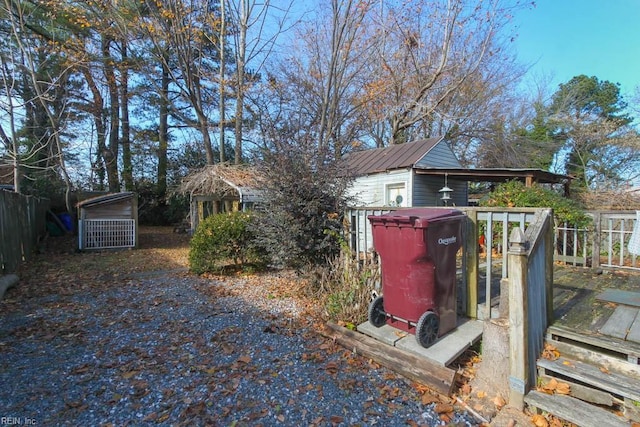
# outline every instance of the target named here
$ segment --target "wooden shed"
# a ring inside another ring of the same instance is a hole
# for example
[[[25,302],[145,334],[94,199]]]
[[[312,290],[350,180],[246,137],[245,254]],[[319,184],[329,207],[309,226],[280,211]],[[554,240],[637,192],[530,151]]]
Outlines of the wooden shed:
[[[419,171],[426,168],[436,168],[440,170],[450,168],[460,168],[461,165],[445,139],[437,137],[381,148],[354,152],[345,157],[349,171],[355,178],[349,193],[358,200],[360,206],[378,206],[404,207],[427,206],[443,206],[447,205],[466,206],[468,201],[468,189],[467,180],[463,178],[451,177],[444,173],[440,176],[421,175]],[[443,200],[445,186],[450,191]]]
[[[537,169],[517,168],[466,168],[462,167],[447,141],[441,137],[436,137],[382,148],[357,151],[346,156],[349,173],[355,177],[349,194],[357,199],[360,207],[403,207],[466,206],[470,204],[468,182],[498,183],[512,180],[519,180],[530,186],[535,183],[554,184],[562,184],[567,196],[571,177]]]
[[[190,229],[193,233],[201,221],[212,214],[231,211],[243,211],[251,209],[257,204],[263,202],[263,195],[261,190],[263,181],[256,169],[247,165],[232,165],[222,164],[208,165],[201,169],[193,172],[184,178],[177,191],[181,194],[188,194],[190,198]]]
[[[138,205],[137,194],[130,192],[108,194],[87,199],[78,203],[78,237],[80,250],[91,250],[125,248],[134,248],[138,246]]]

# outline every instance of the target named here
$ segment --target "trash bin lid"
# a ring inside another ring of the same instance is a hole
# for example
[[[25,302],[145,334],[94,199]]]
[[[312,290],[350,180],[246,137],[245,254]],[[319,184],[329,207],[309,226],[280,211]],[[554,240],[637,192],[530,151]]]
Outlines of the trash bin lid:
[[[456,218],[465,215],[462,211],[454,209],[438,208],[408,208],[393,211],[386,214],[378,215],[369,215],[368,218],[372,225],[376,224],[378,225],[420,228],[427,228],[429,223]]]

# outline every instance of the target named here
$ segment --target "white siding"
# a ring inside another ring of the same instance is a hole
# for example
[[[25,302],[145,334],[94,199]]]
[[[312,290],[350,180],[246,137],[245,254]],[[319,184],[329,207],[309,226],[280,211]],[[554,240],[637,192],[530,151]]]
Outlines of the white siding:
[[[386,186],[394,184],[405,183],[407,190],[407,198],[406,203],[403,203],[403,207],[412,207],[411,201],[413,197],[411,181],[411,171],[407,170],[398,170],[396,171],[385,172],[359,177],[355,179],[348,193],[357,199],[355,205],[364,207],[367,206],[381,207],[386,205]]]

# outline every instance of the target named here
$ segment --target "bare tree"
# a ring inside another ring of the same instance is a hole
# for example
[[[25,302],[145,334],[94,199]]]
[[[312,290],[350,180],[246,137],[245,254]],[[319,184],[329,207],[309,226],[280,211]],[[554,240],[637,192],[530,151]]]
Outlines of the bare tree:
[[[234,163],[238,164],[243,161],[243,130],[245,118],[245,102],[246,94],[256,82],[266,63],[269,59],[279,36],[288,30],[289,26],[287,23],[293,1],[277,7],[268,0],[264,1],[252,0],[241,0],[230,2],[227,15],[234,28],[232,40],[235,57],[235,75],[234,79],[235,93],[235,100],[234,135],[235,139],[234,154]]]
[[[171,105],[170,114],[197,130],[202,137],[208,164],[215,164],[215,158],[210,130],[216,123],[212,118],[212,108],[218,105],[214,94],[218,93],[216,69],[219,59],[218,44],[220,20],[219,11],[212,2],[205,0],[169,0],[158,2],[145,0],[146,13],[139,16],[140,28],[145,38],[152,46],[151,52],[169,75],[172,89],[178,95],[165,100]],[[164,91],[157,87],[157,93],[163,95]]]
[[[280,106],[285,114],[279,118],[285,120],[290,132],[294,126],[311,137],[295,138],[300,141],[314,141],[319,151],[329,158],[340,158],[354,141],[359,140],[365,127],[361,106],[366,102],[362,95],[367,81],[370,56],[368,24],[369,14],[374,1],[332,0],[329,6],[319,4],[316,20],[305,25],[295,38],[295,45],[275,70],[269,73],[266,86],[281,102]],[[273,103],[265,109],[273,119],[274,108]]]
[[[0,77],[2,84],[2,109],[5,115],[0,126],[0,140],[4,145],[9,158],[13,161],[15,190],[19,192],[21,187],[21,167],[31,167],[37,169],[52,169],[59,173],[65,184],[67,210],[72,211],[70,196],[71,184],[63,155],[64,144],[61,135],[68,110],[62,103],[66,99],[63,95],[69,78],[70,68],[57,61],[59,57],[59,51],[41,36],[45,33],[44,27],[35,32],[38,11],[29,4],[3,0],[0,15],[4,17],[3,30],[7,43],[0,53],[1,65]],[[32,140],[28,144],[21,140],[19,128],[24,132],[24,126],[30,126]],[[6,122],[10,131],[3,130]]]
[[[491,92],[500,86],[492,83],[489,76],[497,71],[490,64],[503,61],[503,47],[499,42],[498,35],[509,21],[510,7],[503,6],[501,0],[488,0],[472,3],[462,0],[413,1],[410,6],[403,2],[386,2],[386,10],[380,12],[380,41],[377,45],[379,66],[372,84],[376,96],[384,100],[375,113],[377,118],[389,123],[389,143],[402,143],[412,138],[417,133],[425,137],[437,133],[442,135],[459,121],[461,116],[468,118],[469,114],[460,109],[466,102],[469,106],[478,105],[470,95],[478,93],[486,94],[486,99],[491,99]],[[466,93],[463,103],[455,101]]]

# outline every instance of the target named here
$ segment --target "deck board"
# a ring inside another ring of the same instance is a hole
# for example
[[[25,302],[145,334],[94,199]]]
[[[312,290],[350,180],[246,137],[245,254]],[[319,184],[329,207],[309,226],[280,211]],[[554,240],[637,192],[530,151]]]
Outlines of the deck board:
[[[638,315],[635,320],[631,326],[627,335],[627,340],[635,342],[640,343],[640,315]]]
[[[622,339],[626,339],[632,325],[638,316],[639,309],[623,305],[619,305],[600,330],[601,333],[607,335]]]
[[[640,401],[640,385],[635,377],[633,378],[613,372],[603,372],[599,368],[592,365],[575,360],[568,359],[561,357],[555,360],[539,359],[537,363],[538,367],[543,369],[547,372],[553,372],[573,379],[587,385],[636,401]]]
[[[605,426],[610,427],[628,427],[631,423],[620,417],[575,398],[558,394],[550,395],[536,391],[531,391],[525,398],[526,403],[531,407],[550,412],[562,419],[584,427],[601,427]]]
[[[640,292],[636,292],[620,290],[616,289],[605,289],[604,291],[596,296],[596,299],[604,301],[627,305],[629,306],[640,307]]]

